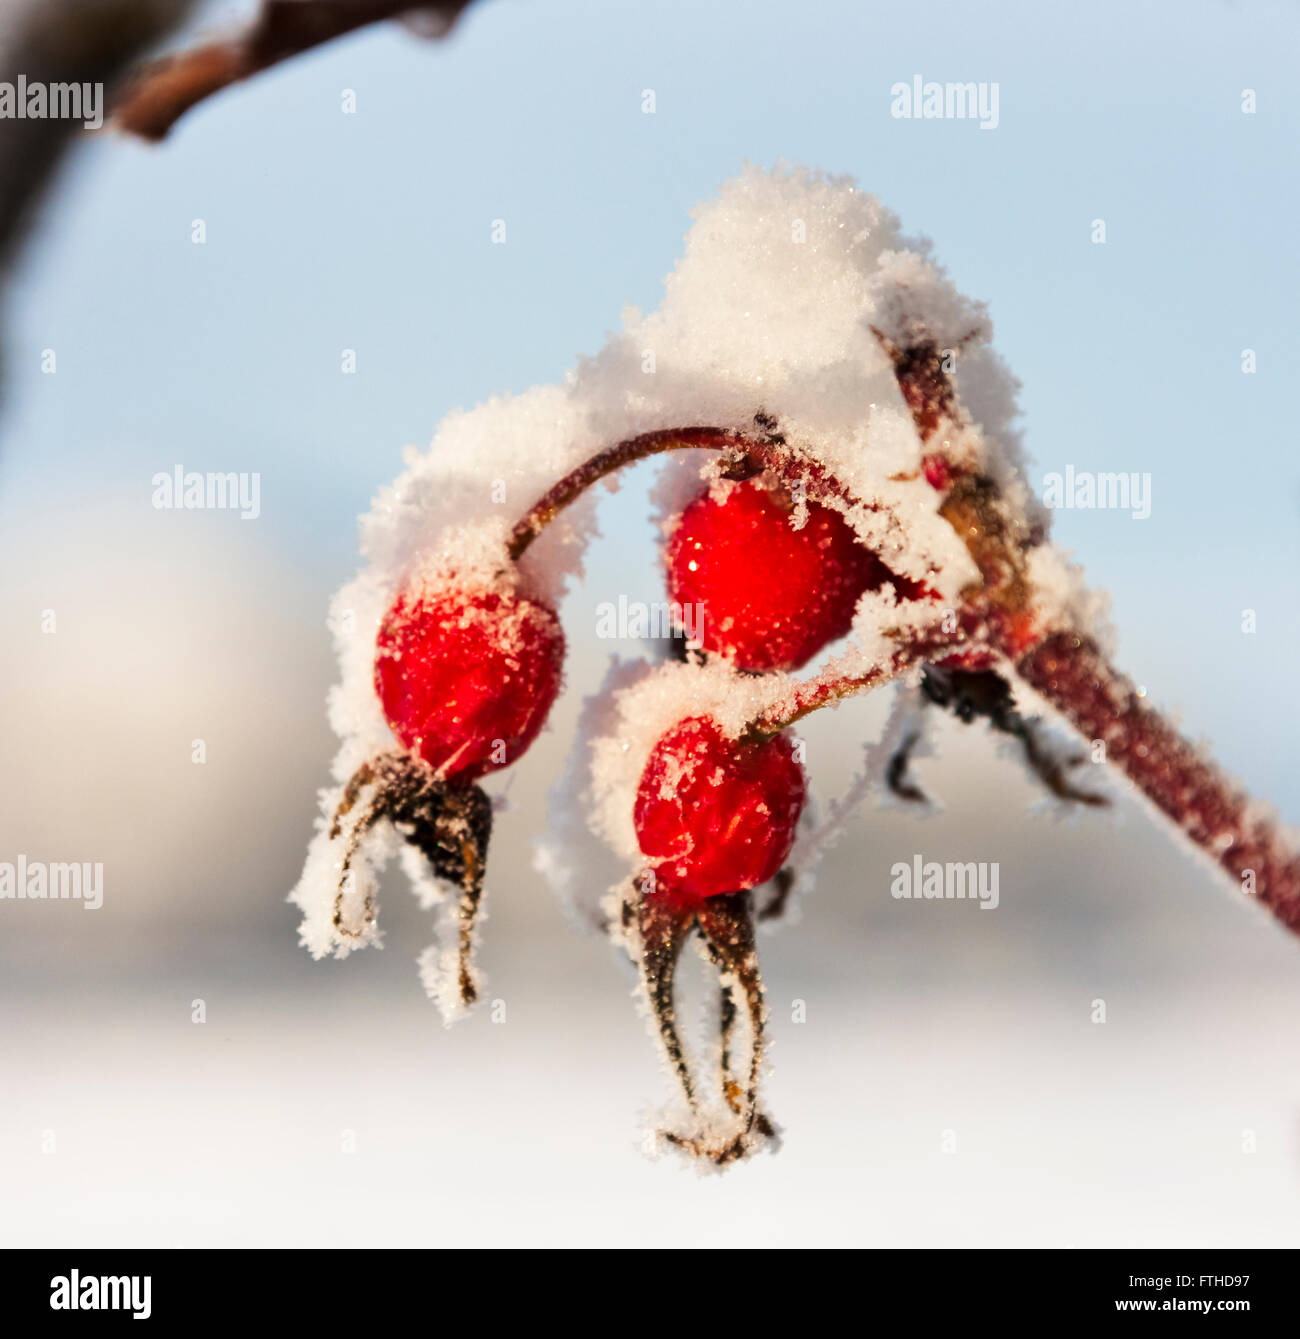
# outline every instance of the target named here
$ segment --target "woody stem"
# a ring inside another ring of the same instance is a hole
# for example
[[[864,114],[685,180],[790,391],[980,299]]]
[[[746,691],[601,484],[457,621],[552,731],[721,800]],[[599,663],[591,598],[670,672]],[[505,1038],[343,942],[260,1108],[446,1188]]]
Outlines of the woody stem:
[[[1093,640],[1079,634],[1056,633],[1043,641],[1016,664],[1019,675],[1078,730],[1083,737],[1104,747],[1106,760],[1120,769],[1153,806],[1169,818],[1199,848],[1206,852],[1243,890],[1257,899],[1293,931],[1300,932],[1300,857],[1280,832],[1274,819],[1153,708],[1134,684],[1110,665]]]
[[[561,479],[538,500],[513,527],[508,546],[510,559],[517,561],[547,524],[560,512],[601,479],[630,464],[670,451],[695,449],[730,452],[776,472],[790,482],[801,478],[811,496],[835,496],[848,503],[858,502],[826,468],[814,459],[799,457],[780,438],[756,439],[728,429],[706,426],[661,429],[624,440],[597,453]]]
[[[1094,641],[1081,633],[1062,630],[1049,635],[1016,662],[1015,673],[1086,739],[1105,749],[1105,760],[1121,770],[1143,796],[1245,891],[1294,932],[1300,933],[1300,856],[1267,812],[1156,710],[1130,680],[1110,664]],[[824,675],[807,682],[755,720],[741,738],[749,743],[769,738],[815,710],[886,682],[914,664],[932,659],[945,645],[944,638],[933,635],[904,644],[882,665],[860,675]]]
[[[950,649],[960,640],[960,634],[950,634],[935,630],[923,636],[913,638],[900,645],[886,661],[861,673],[847,675],[827,672],[797,686],[793,692],[755,718],[740,737],[747,742],[759,742],[774,736],[817,710],[887,683],[915,665],[931,659],[937,654]]]

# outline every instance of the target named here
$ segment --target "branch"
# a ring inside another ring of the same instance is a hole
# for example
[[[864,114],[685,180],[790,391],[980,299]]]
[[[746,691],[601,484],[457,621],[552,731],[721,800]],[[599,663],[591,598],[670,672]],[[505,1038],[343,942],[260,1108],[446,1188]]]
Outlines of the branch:
[[[122,70],[181,21],[189,9],[192,0],[34,0],[26,5],[6,5],[0,12],[0,81],[15,85],[20,74],[31,84],[104,85],[116,79]],[[31,213],[69,143],[82,131],[82,122],[63,118],[0,118],[0,268],[8,265],[30,219]]]
[[[738,469],[744,461],[754,472],[766,467],[788,481],[803,479],[814,498],[834,496],[849,504],[864,505],[831,472],[810,456],[796,455],[786,449],[785,439],[779,436],[753,437],[713,426],[690,426],[655,430],[619,442],[597,453],[554,484],[514,526],[507,550],[511,559],[517,562],[550,521],[598,481],[626,466],[667,452],[688,449],[711,450],[736,455]]]
[[[370,24],[417,12],[433,22],[424,29],[437,37],[447,34],[470,0],[434,0],[421,4],[412,0],[263,0],[261,9],[249,27],[237,35],[159,59],[136,72],[114,106],[113,118],[117,127],[151,141],[161,140],[184,113],[212,94],[275,65]]]
[[[1120,768],[1145,797],[1237,882],[1291,929],[1300,932],[1300,858],[1285,842],[1273,818],[1147,703],[1130,681],[1109,665],[1094,642],[1065,632],[1051,636],[1018,663],[1018,673],[1088,739],[1103,741],[1107,760]]]

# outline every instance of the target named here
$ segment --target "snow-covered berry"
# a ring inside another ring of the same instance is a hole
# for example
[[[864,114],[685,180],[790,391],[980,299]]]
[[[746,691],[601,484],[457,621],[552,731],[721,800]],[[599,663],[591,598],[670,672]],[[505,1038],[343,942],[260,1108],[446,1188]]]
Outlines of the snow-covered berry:
[[[516,761],[539,733],[561,684],[565,640],[557,617],[549,607],[508,590],[451,583],[402,593],[385,615],[378,634],[374,681],[388,724],[401,744],[424,760],[443,778],[472,779]]]
[[[797,669],[829,643],[848,633],[858,600],[864,592],[890,579],[889,573],[859,539],[840,513],[819,503],[808,501],[806,522],[797,530],[792,523],[793,508],[779,495],[753,480],[716,492],[708,489],[688,505],[669,537],[666,554],[670,599],[681,606],[692,606],[703,650],[720,654],[742,669],[756,671]]]
[[[663,735],[652,750],[641,777],[635,801],[634,822],[641,851],[655,869],[655,887],[673,899],[688,903],[758,887],[776,874],[790,852],[806,795],[805,775],[786,733],[750,743],[728,738],[713,718],[692,716]]]

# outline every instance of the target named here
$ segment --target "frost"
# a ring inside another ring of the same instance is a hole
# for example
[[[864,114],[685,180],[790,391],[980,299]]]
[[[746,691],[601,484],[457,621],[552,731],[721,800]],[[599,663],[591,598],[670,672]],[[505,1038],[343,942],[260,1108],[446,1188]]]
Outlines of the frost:
[[[1274,823],[1146,707],[1106,662],[1105,601],[1087,589],[1076,565],[1047,541],[1050,517],[1028,487],[1016,417],[1016,382],[992,348],[988,311],[956,290],[922,240],[905,237],[895,216],[850,181],[792,167],[746,169],[699,208],[657,311],[624,308],[620,328],[558,386],[537,388],[447,416],[428,451],[408,451],[404,473],[377,496],[360,529],[366,567],[337,595],[330,614],[341,665],[329,715],[341,744],[302,878],[292,897],[303,910],[302,940],[316,957],[378,942],[375,877],[396,844],[391,830],[360,846],[336,823],[360,774],[395,747],[373,689],[376,628],[400,592],[443,579],[521,592],[554,608],[582,573],[586,546],[597,533],[597,480],[617,488],[617,467],[661,450],[653,503],[665,537],[692,496],[768,469],[794,497],[793,526],[805,524],[809,497],[838,510],[894,577],[859,600],[851,631],[814,675],[742,675],[719,659],[612,665],[600,692],[585,704],[569,767],[552,796],[550,831],[534,861],[581,922],[605,927],[641,965],[640,997],[685,1097],[664,1139],[721,1166],[776,1136],[756,1097],[764,1010],[747,900],[718,897],[684,914],[631,891],[643,865],[632,815],[638,786],[655,742],[687,716],[711,716],[732,739],[778,729],[810,710],[904,674],[883,740],[867,747],[862,772],[817,825],[806,819],[766,910],[811,886],[813,871],[870,794],[915,803],[922,793],[906,776],[906,761],[926,750],[925,720],[942,708],[1013,738],[1034,772],[1060,798],[1095,801],[1070,782],[1071,755],[1025,720],[1014,703],[1038,697],[1085,739],[1101,739],[1144,795],[1232,873],[1248,858],[1264,869],[1268,903],[1289,922],[1300,922],[1300,871]],[[690,936],[716,969],[726,998],[718,1063],[725,1102],[710,1116],[676,1040],[671,973]],[[422,904],[443,914],[439,943],[420,958],[421,981],[450,1016],[472,999],[473,901],[452,902],[408,847],[402,858]],[[407,809],[425,794],[416,781],[380,779]],[[1007,682],[1019,673],[1030,682],[1015,699]],[[459,915],[459,946],[446,938]]]
[[[546,835],[535,843],[534,868],[547,880],[579,927],[606,930],[618,914],[618,889],[627,879],[627,858],[613,850],[610,843],[599,839],[587,817],[593,810],[592,760],[595,741],[609,737],[617,728],[619,694],[642,678],[649,668],[644,662],[627,662],[611,660],[599,690],[587,698],[580,713],[566,771],[550,791]]]
[[[999,361],[981,350],[990,328],[984,309],[959,295],[922,244],[904,240],[896,217],[849,181],[797,168],[748,169],[694,211],[694,223],[657,312],[623,311],[623,326],[562,385],[537,388],[447,416],[428,451],[409,451],[405,472],[378,494],[360,530],[367,567],[335,599],[332,615],[342,674],[330,701],[331,721],[342,742],[333,772],[340,785],[362,761],[391,743],[372,688],[374,632],[398,590],[420,572],[458,571],[487,582],[504,580],[509,526],[554,483],[609,443],[654,429],[693,422],[750,432],[758,409],[775,420],[794,451],[830,471],[863,506],[840,506],[859,533],[899,575],[929,582],[950,603],[978,574],[963,543],[939,513],[937,493],[919,476],[922,446],[880,335],[899,341],[925,328],[940,345],[956,347],[961,396],[985,410],[984,427],[970,426],[961,447],[1029,503],[1019,472],[1019,445],[1010,429],[1016,385]],[[583,551],[596,530],[594,491],[559,515],[519,563],[526,588],[554,607],[582,569]],[[716,457],[687,452],[668,462],[656,495],[666,522]],[[875,597],[864,602],[855,630],[862,663],[881,657],[881,617],[895,618]],[[1038,550],[1043,589],[1064,607],[1077,597],[1070,570]],[[644,351],[655,353],[654,374],[644,372]]]
[[[899,577],[925,582],[946,605],[980,574],[921,472],[923,448],[887,346],[923,335],[960,350],[962,393],[987,409],[985,428],[967,422],[949,448],[996,474],[1004,489],[1026,500],[1013,433],[1014,384],[997,360],[978,351],[989,332],[987,315],[955,290],[921,244],[906,242],[893,215],[851,182],[796,168],[747,169],[699,209],[658,311],[624,310],[622,328],[561,385],[537,388],[447,416],[428,451],[407,450],[404,473],[378,493],[360,528],[365,567],[337,596],[330,611],[342,676],[330,696],[330,720],[341,742],[334,766],[335,787],[321,794],[321,822],[293,900],[303,909],[302,939],[314,955],[342,955],[378,940],[376,874],[397,843],[376,837],[353,855],[347,891],[335,905],[346,836],[327,836],[347,779],[393,744],[373,688],[375,634],[398,591],[444,578],[503,587],[517,580],[508,553],[512,526],[525,509],[604,446],[655,429],[696,423],[752,434],[756,415],[778,426],[794,460],[835,477],[841,491],[828,498]],[[650,749],[660,734],[687,714],[710,714],[735,734],[760,711],[791,708],[799,682],[783,674],[740,681],[723,666],[666,665],[620,671],[605,704],[589,707],[580,749],[590,751],[590,767],[578,760],[552,811],[554,836],[538,851],[539,868],[566,890],[577,886],[566,838],[576,838],[571,814],[587,811],[618,862],[637,863],[630,801]],[[582,570],[584,548],[596,532],[596,489],[557,515],[518,563],[518,583],[553,608]],[[883,663],[901,632],[920,632],[939,616],[939,607],[902,604],[890,587],[862,598],[850,638],[827,671],[849,675]],[[704,477],[721,487],[717,454],[690,452],[666,460],[655,495],[665,527]],[[1077,596],[1069,567],[1040,557],[1041,583],[1064,607]],[[450,947],[425,952],[420,976],[446,1005]],[[409,850],[402,861],[424,906],[441,906],[436,884]],[[605,916],[585,886],[583,919]],[[645,372],[644,351],[655,352],[653,376]]]

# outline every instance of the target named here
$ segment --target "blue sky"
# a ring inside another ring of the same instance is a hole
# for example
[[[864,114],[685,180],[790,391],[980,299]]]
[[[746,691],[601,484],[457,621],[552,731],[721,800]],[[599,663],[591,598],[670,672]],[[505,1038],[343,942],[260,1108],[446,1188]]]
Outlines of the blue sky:
[[[103,135],[84,146],[54,196],[8,304],[0,517],[34,519],[54,544],[74,501],[98,498],[127,525],[146,524],[151,474],[172,467],[261,471],[263,500],[256,538],[232,521],[226,543],[266,545],[323,602],[355,565],[355,517],[398,468],[404,443],[425,444],[448,409],[559,377],[616,325],[623,303],[654,306],[695,204],[748,160],[795,160],[855,177],[933,244],[962,289],[989,302],[999,348],[1023,383],[1024,429],[1038,487],[1045,469],[1150,471],[1151,519],[1101,512],[1060,514],[1056,535],[1114,595],[1121,662],[1211,739],[1226,762],[1300,819],[1300,793],[1265,702],[1285,714],[1299,645],[1294,592],[1300,500],[1290,389],[1298,350],[1294,66],[1300,17],[1291,3],[1012,4],[601,4],[494,0],[473,7],[451,42],[428,45],[391,26],[347,40],[211,101],[157,150]],[[999,83],[1000,125],[893,119],[889,87],[913,77]],[[613,503],[620,538],[608,555],[624,584],[654,581],[635,488]],[[339,374],[341,349],[357,350],[357,375]],[[508,245],[489,243],[494,218],[508,220]],[[1245,607],[1259,611],[1255,637],[1239,632]],[[57,374],[38,371],[45,347],[57,350]],[[1093,219],[1106,219],[1107,244],[1090,242]],[[1240,372],[1245,347],[1257,351],[1258,373]],[[342,90],[356,90],[356,115],[341,113]],[[207,244],[190,242],[193,219],[205,220]],[[640,111],[645,88],[656,90],[656,114]],[[1245,88],[1256,90],[1256,114],[1240,109]]]

